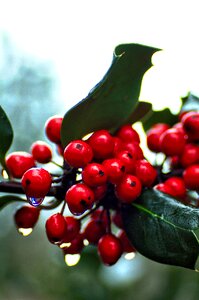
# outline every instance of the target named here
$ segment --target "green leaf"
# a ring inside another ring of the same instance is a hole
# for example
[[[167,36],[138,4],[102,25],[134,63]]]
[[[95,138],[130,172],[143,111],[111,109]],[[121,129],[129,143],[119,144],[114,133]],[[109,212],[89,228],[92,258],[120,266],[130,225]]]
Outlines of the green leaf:
[[[163,109],[165,110],[158,111],[154,111],[150,114],[148,118],[144,119],[142,122],[144,130],[146,131],[151,128],[151,126],[157,123],[166,123],[172,126],[176,123],[178,122],[178,116],[171,113],[171,111],[167,108]]]
[[[0,162],[5,168],[5,157],[6,153],[10,147],[12,143],[13,137],[13,132],[11,124],[6,114],[0,105]]]
[[[141,121],[146,118],[152,114],[152,104],[147,102],[141,101],[139,101],[136,106],[134,111],[132,113],[128,118],[128,120],[126,120],[126,123],[128,123],[132,124],[136,122]]]
[[[78,139],[91,132],[101,129],[106,129],[113,132],[119,128],[122,124],[126,123],[137,105],[141,86],[142,78],[145,72],[152,66],[151,61],[151,56],[159,49],[137,44],[124,44],[116,47],[113,58],[112,65],[104,77],[91,91],[88,96],[67,112],[64,117],[61,132],[61,138],[63,146],[66,146],[71,140]]]
[[[23,202],[27,202],[27,201],[19,197],[11,195],[7,195],[5,196],[1,196],[0,199],[0,210],[2,209],[9,204],[12,204],[10,203],[18,201]]]
[[[183,112],[184,111],[189,111],[193,110],[195,111],[199,111],[199,98],[196,96],[190,93],[188,93],[188,95],[186,97],[182,98],[182,101],[183,103],[181,111]]]
[[[195,269],[195,265],[199,254],[199,242],[194,231],[196,231],[199,227],[199,210],[188,206],[186,206],[168,195],[156,190],[145,190],[136,202],[134,202],[123,210],[123,219],[125,230],[131,242],[140,253],[148,258],[161,263],[179,266],[192,269]]]

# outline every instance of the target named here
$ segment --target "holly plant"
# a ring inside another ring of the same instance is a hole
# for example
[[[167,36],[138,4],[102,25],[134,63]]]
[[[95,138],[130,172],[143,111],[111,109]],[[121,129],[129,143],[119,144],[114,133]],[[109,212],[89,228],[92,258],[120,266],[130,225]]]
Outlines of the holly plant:
[[[31,233],[43,210],[53,210],[45,225],[46,236],[50,243],[60,249],[65,257],[74,256],[79,258],[89,244],[96,246],[97,251],[102,263],[109,266],[115,264],[122,255],[134,256],[137,252],[157,262],[193,269],[196,269],[196,263],[199,253],[198,229],[199,225],[199,144],[199,99],[190,93],[182,101],[182,108],[179,115],[173,115],[168,108],[162,111],[154,112],[150,103],[138,101],[143,75],[151,66],[151,57],[159,49],[137,44],[124,44],[116,47],[111,66],[105,76],[90,92],[87,97],[73,107],[63,116],[53,116],[46,121],[44,130],[49,143],[42,141],[35,141],[30,147],[29,153],[19,149],[19,151],[8,153],[13,139],[13,128],[4,110],[0,107],[0,161],[1,165],[0,198],[0,209],[15,201],[21,202],[22,206],[15,212],[14,221],[19,232],[26,235]],[[140,136],[133,126],[136,121],[141,122],[146,134],[147,146],[157,157],[154,164],[148,161],[140,144]],[[62,163],[57,163],[54,159],[55,154],[52,149],[56,150]],[[51,172],[49,165],[53,162],[56,166],[56,170]]]

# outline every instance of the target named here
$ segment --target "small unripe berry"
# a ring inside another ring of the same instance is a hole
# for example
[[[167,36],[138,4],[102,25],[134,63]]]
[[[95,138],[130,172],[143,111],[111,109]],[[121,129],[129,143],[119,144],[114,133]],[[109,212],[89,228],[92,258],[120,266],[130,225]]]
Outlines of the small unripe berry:
[[[21,181],[23,189],[28,197],[34,197],[38,198],[41,197],[45,197],[49,190],[51,186],[52,181],[51,176],[48,171],[42,168],[32,168],[27,171],[24,174]]]
[[[8,170],[14,178],[21,178],[26,171],[31,168],[35,166],[35,164],[34,159],[32,155],[26,152],[20,151],[16,151],[18,152],[13,152],[6,156],[6,166]]]
[[[40,211],[41,210],[31,206],[22,206],[21,208],[17,210],[14,216],[15,221],[17,228],[33,228],[35,225],[39,217]]]
[[[128,174],[126,174],[118,185],[117,184],[115,190],[117,198],[122,202],[131,204],[130,203],[138,198],[141,193],[142,187],[140,180],[135,176]]]
[[[114,142],[113,138],[107,130],[98,130],[92,134],[88,141],[89,145],[91,146],[93,150],[94,156],[96,159],[103,160],[107,158],[109,158],[113,155],[114,147]]]
[[[67,224],[64,217],[59,213],[53,214],[55,215],[50,216],[46,222],[46,233],[48,238],[50,242],[55,243],[61,243],[64,237],[65,232],[67,229]]]
[[[107,176],[106,169],[102,164],[96,163],[90,163],[83,169],[82,174],[82,178],[85,184],[86,184],[91,187],[95,187],[96,186],[105,184],[107,181]]]
[[[67,145],[64,151],[64,158],[67,163],[71,166],[76,168],[80,168],[86,166],[92,160],[93,156],[93,152],[91,146],[85,142],[81,140],[74,140]]]
[[[115,236],[114,235],[109,233],[102,236],[98,243],[98,252],[100,257],[104,264],[110,266],[116,263],[121,256],[122,254],[122,245],[120,239]]]
[[[51,148],[46,142],[42,141],[36,141],[31,145],[31,149],[30,150],[34,159],[38,162],[44,164],[50,162],[52,158],[52,150]]]
[[[50,117],[46,122],[45,125],[45,131],[46,135],[50,141],[54,143],[59,144],[61,143],[61,134],[60,136],[61,131],[61,127],[63,119],[64,118],[55,115],[55,116]]]
[[[86,210],[91,209],[94,203],[94,194],[92,190],[86,185],[82,183],[78,183],[70,187],[66,193],[65,198],[66,201],[68,205],[69,210],[75,215],[79,215],[83,214]]]

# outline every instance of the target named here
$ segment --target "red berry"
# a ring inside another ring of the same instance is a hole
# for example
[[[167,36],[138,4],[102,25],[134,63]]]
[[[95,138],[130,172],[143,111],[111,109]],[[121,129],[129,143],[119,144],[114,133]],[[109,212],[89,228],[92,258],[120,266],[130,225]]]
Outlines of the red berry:
[[[17,210],[14,216],[15,221],[17,228],[33,228],[35,225],[39,217],[40,211],[41,210],[31,206],[22,206],[21,208]]]
[[[67,224],[64,217],[60,213],[56,213],[48,218],[46,222],[46,233],[48,238],[50,242],[55,243],[61,243],[64,237],[65,233],[67,229]]]
[[[116,263],[121,256],[122,254],[122,245],[119,238],[118,238],[112,234],[109,233],[102,236],[98,243],[98,252],[100,257],[105,265],[109,265],[110,266]]]
[[[88,186],[93,187],[104,184],[107,182],[107,178],[106,169],[102,164],[96,163],[90,163],[83,169],[82,174],[82,178],[85,184],[86,183]]]
[[[140,139],[138,133],[133,129],[131,124],[125,124],[127,125],[123,125],[118,131],[116,135],[124,142],[136,142],[140,143]]]
[[[116,158],[114,158],[105,160],[104,159],[103,166],[105,166],[108,179],[111,183],[115,184],[119,182],[122,178],[125,172],[125,167],[121,160],[120,160]]]
[[[183,179],[178,177],[171,177],[164,182],[164,183],[168,188],[169,186],[169,194],[175,197],[184,198],[186,195],[186,191],[185,184]]]
[[[191,165],[196,164],[199,162],[199,146],[194,144],[186,144],[182,154],[180,158],[180,161],[183,167],[185,168]]]
[[[113,156],[115,156],[117,152],[121,151],[123,148],[123,143],[120,138],[119,138],[115,136],[113,138],[114,145]]]
[[[138,177],[141,182],[143,186],[149,187],[152,186],[155,181],[157,176],[157,172],[155,168],[146,160],[137,160],[136,165],[135,171],[135,175]]]
[[[50,162],[52,158],[52,150],[50,146],[45,142],[41,141],[37,141],[33,143],[30,150],[34,159],[38,162],[44,164]]]
[[[86,226],[84,232],[84,238],[88,240],[89,243],[93,244],[97,244],[99,240],[105,233],[106,232],[104,224],[99,220],[91,220]]]
[[[79,215],[83,214],[86,210],[91,209],[94,203],[94,194],[92,190],[86,185],[82,183],[78,183],[70,187],[66,193],[65,198],[66,201],[68,205],[69,210],[75,215]]]
[[[78,234],[72,241],[70,241],[69,245],[63,248],[63,251],[65,255],[68,254],[79,254],[82,250],[84,246],[83,240],[83,236],[82,234]]]
[[[61,143],[61,134],[60,136],[61,131],[61,127],[63,119],[64,118],[55,115],[55,116],[50,117],[46,122],[45,125],[45,131],[46,135],[50,141],[54,143],[59,144]]]
[[[104,185],[99,185],[95,187],[92,187],[92,191],[94,192],[95,200],[95,201],[99,201],[100,200],[106,195],[107,189],[107,184],[102,184]]]
[[[92,220],[101,221],[104,227],[104,228],[108,228],[107,227],[109,223],[109,221],[106,210],[102,209],[99,209],[95,210],[93,213],[92,211],[91,218]]]
[[[185,145],[186,141],[185,137],[179,130],[175,128],[172,128],[167,130],[161,135],[160,139],[160,143],[161,151],[168,156],[172,156],[179,155],[183,152]]]
[[[183,177],[185,184],[185,186],[189,189],[199,191],[199,164],[194,164],[196,165],[192,165],[185,169],[183,173]]]
[[[32,155],[26,152],[19,151],[17,152],[13,152],[6,156],[6,166],[8,170],[14,178],[21,178],[26,171],[31,168],[35,166],[35,163]]]
[[[125,231],[121,230],[118,236],[119,240],[120,239],[122,246],[124,254],[125,253],[137,252],[136,251],[136,250],[131,243],[126,234]]]
[[[159,123],[155,125],[147,132],[147,145],[150,150],[157,153],[160,152],[161,152],[160,142],[160,138],[161,134],[165,132],[169,127],[168,125],[163,123],[164,124]]]
[[[171,195],[172,191],[171,193],[171,189],[169,185],[168,187],[165,183],[161,183],[157,184],[155,187],[154,185],[154,189],[158,190],[164,193]]]
[[[129,174],[125,174],[121,182],[118,185],[117,184],[115,189],[116,195],[120,201],[126,203],[130,203],[138,198],[141,193],[142,189],[142,186],[140,180],[135,176]]]
[[[49,172],[42,168],[32,168],[30,169],[24,173],[21,183],[22,183],[22,186],[27,196],[31,197],[35,197],[37,198],[41,197],[45,197],[49,190],[51,186],[52,181],[51,176],[49,173]]]
[[[128,143],[124,143],[123,148],[123,150],[126,150],[130,152],[135,159],[143,159],[144,157],[143,152],[141,148],[137,142],[130,143],[130,142]]]
[[[125,172],[127,173],[131,173],[133,174],[135,170],[136,159],[131,152],[126,150],[123,150],[121,151],[116,154],[116,158],[120,160],[125,167]]]
[[[91,146],[85,142],[81,140],[74,140],[67,145],[64,151],[64,158],[67,163],[71,166],[77,168],[83,167],[87,165],[92,160],[93,156],[93,152]]]
[[[124,227],[122,218],[121,213],[120,211],[117,211],[113,214],[112,219],[113,223],[119,228],[123,229]]]
[[[72,216],[68,216],[64,218],[66,219],[65,220],[67,225],[67,230],[66,230],[63,238],[63,242],[65,243],[70,242],[75,238],[76,238],[80,231],[81,223],[80,225],[80,220],[77,219]]]
[[[114,149],[114,142],[113,138],[107,130],[98,130],[92,134],[88,141],[89,145],[92,147],[94,155],[95,158],[98,159],[103,160],[112,156]]]
[[[192,111],[184,115],[182,119],[183,127],[186,132],[187,133],[189,138],[194,141],[198,141],[199,139],[199,112]]]

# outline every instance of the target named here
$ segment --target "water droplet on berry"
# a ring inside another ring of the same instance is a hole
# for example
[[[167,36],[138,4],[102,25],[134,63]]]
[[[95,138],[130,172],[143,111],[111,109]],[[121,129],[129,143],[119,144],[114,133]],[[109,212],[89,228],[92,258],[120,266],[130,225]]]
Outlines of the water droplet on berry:
[[[18,228],[18,232],[24,236],[27,236],[31,234],[33,230],[33,228]]]
[[[71,254],[73,255],[69,254],[66,254],[65,257],[65,262],[67,266],[75,266],[79,261],[81,256],[78,254]]]
[[[131,253],[126,253],[124,257],[125,257],[126,260],[130,260],[134,259],[136,254],[134,253],[136,252],[129,252]]]
[[[27,196],[27,199],[30,204],[35,207],[39,206],[43,201],[45,199],[42,197],[38,197],[40,198],[35,197],[31,197]]]

